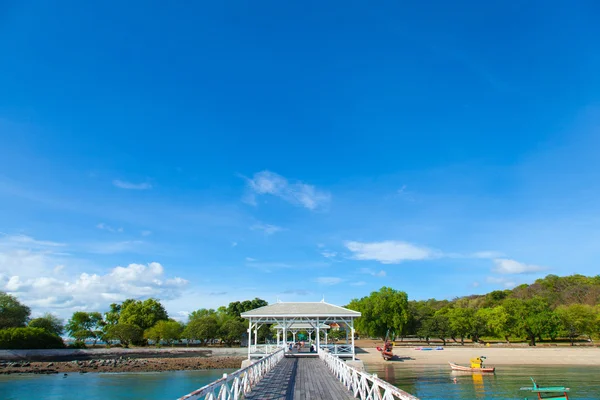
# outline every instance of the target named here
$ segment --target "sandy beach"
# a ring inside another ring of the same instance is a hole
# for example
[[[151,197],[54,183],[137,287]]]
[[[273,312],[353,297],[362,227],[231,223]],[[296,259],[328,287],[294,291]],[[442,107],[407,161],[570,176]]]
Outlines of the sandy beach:
[[[428,364],[445,364],[451,362],[468,365],[470,358],[481,356],[487,356],[486,365],[589,365],[600,366],[600,348],[596,347],[523,348],[506,348],[466,347],[462,348],[456,347],[447,347],[442,350],[421,351],[410,347],[395,347],[393,351],[396,358],[387,362],[419,365]],[[376,348],[362,348],[357,350],[357,358],[366,363],[372,363],[385,362]]]

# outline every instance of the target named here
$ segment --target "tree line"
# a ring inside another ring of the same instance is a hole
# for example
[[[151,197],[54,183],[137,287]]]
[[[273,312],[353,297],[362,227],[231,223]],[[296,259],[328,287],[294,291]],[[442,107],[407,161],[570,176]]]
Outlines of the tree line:
[[[363,316],[356,321],[357,333],[368,336],[382,338],[386,336],[399,337],[414,336],[428,341],[432,338],[438,338],[445,344],[448,339],[464,344],[465,338],[479,343],[485,338],[496,338],[507,342],[525,340],[532,346],[545,339],[553,341],[561,338],[570,340],[572,346],[579,338],[589,340],[600,335],[600,276],[590,277],[575,275],[564,277],[549,275],[530,285],[524,284],[511,290],[493,291],[487,294],[457,298],[451,301],[430,299],[422,301],[409,301],[406,293],[386,287],[365,297],[352,300],[347,307],[361,312]]]
[[[19,302],[16,297],[0,291],[0,348],[5,349],[59,348],[66,347],[61,335],[66,335],[75,340],[71,347],[84,348],[88,342],[94,344],[100,341],[107,344],[116,343],[126,348],[131,345],[144,346],[149,344],[160,345],[171,345],[177,341],[183,341],[187,344],[205,344],[217,342],[230,346],[239,343],[247,328],[247,323],[239,315],[244,312],[267,305],[267,301],[257,298],[240,302],[236,301],[217,309],[200,309],[190,313],[186,323],[171,319],[166,310],[159,300],[152,298],[144,300],[127,299],[121,303],[112,303],[106,313],[76,311],[66,323],[50,313],[34,319],[30,318],[31,311],[29,307]],[[269,329],[261,331],[263,338],[270,335]]]

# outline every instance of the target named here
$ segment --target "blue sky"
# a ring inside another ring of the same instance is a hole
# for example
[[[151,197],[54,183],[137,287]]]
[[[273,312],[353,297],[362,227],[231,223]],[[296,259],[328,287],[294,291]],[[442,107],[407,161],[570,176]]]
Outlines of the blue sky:
[[[160,2],[47,3],[32,1],[0,5],[0,217],[0,290],[12,292],[38,312],[51,311],[65,317],[77,309],[104,310],[112,301],[153,296],[163,299],[171,315],[181,318],[189,311],[258,296],[272,302],[326,300],[340,305],[386,285],[406,291],[411,299],[448,298],[515,286],[549,274],[597,274],[600,236],[600,80],[599,7],[595,2],[507,4],[469,1],[410,6],[389,2],[375,6],[360,2],[241,2],[166,5]]]

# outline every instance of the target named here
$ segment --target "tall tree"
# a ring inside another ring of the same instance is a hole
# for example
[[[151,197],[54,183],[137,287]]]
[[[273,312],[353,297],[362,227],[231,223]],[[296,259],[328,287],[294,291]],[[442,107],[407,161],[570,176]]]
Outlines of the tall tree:
[[[104,322],[102,316],[99,312],[87,312],[79,311],[74,313],[67,323],[65,327],[69,335],[79,341],[84,342],[88,339],[93,339],[95,344],[97,340],[101,338],[103,334],[103,328]]]
[[[62,335],[64,330],[63,321],[57,317],[49,313],[47,313],[40,317],[31,320],[28,325],[30,327],[41,328],[50,333],[58,336]]]
[[[132,324],[137,326],[144,330],[152,327],[159,321],[164,320],[168,320],[168,315],[164,307],[157,299],[150,298],[143,301],[128,299],[121,305],[118,324]]]
[[[176,340],[180,339],[183,329],[184,329],[182,324],[174,320],[166,321],[162,320],[157,322],[154,326],[148,329],[144,333],[145,338],[153,340],[158,347],[163,340],[168,345],[170,345]]]
[[[191,341],[197,340],[201,341],[203,345],[206,345],[209,341],[217,338],[219,334],[219,324],[216,315],[212,315],[207,315],[201,316],[190,320],[182,333],[182,337]]]
[[[143,337],[143,331],[139,326],[131,324],[124,323],[120,323],[111,326],[107,329],[106,338],[110,340],[119,340],[122,346],[127,348],[132,343],[141,342]]]
[[[590,338],[595,329],[595,324],[596,314],[592,306],[581,304],[572,304],[568,306],[559,306],[555,311],[561,323],[562,333],[569,338],[572,347],[576,338],[581,335],[586,335]]]
[[[372,292],[368,297],[364,297],[360,299],[353,299],[347,307],[354,310],[361,312],[361,318],[357,319],[356,326],[357,330],[373,337],[385,337],[388,333],[393,335],[402,333],[404,328],[409,319],[407,293],[387,287],[383,287],[377,292]]]
[[[31,311],[29,307],[20,303],[17,298],[4,292],[0,292],[0,329],[15,327],[24,327],[28,321]]]

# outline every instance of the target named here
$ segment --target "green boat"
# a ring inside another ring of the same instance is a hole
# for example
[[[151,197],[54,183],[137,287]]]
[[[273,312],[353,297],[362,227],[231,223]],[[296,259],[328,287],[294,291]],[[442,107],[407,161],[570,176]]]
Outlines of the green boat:
[[[530,391],[533,393],[537,393],[537,399],[544,399],[565,400],[569,400],[568,393],[570,390],[569,388],[561,386],[547,386],[543,387],[539,386],[533,378],[531,378],[534,387],[523,387],[519,390],[525,390]],[[528,398],[524,399],[527,400]]]

